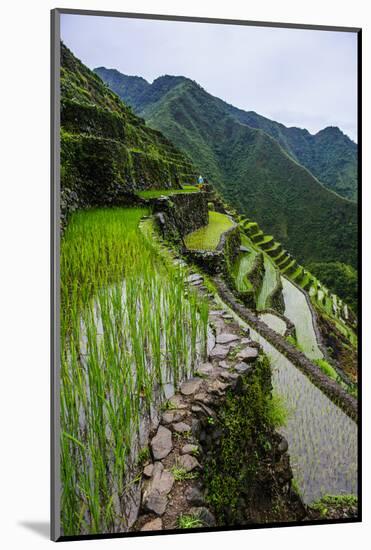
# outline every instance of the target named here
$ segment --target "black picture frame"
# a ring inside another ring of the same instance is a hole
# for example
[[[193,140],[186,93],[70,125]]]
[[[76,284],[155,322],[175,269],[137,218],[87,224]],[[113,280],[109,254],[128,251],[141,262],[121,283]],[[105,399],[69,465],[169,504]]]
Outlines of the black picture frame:
[[[177,529],[155,532],[108,533],[89,535],[63,536],[60,529],[60,483],[59,460],[60,444],[59,411],[60,323],[60,280],[59,258],[60,248],[60,145],[59,141],[60,125],[60,16],[65,14],[170,21],[278,28],[316,30],[353,33],[357,34],[358,54],[357,95],[358,101],[357,110],[358,132],[358,287],[359,305],[358,320],[358,443],[358,519],[342,519],[260,524],[240,527],[216,527],[187,529],[187,533],[229,531],[274,528],[293,526],[320,525],[362,522],[362,269],[362,131],[362,29],[355,27],[345,27],[310,24],[277,23],[273,22],[210,18],[106,11],[56,8],[51,11],[51,224],[50,228],[51,256],[51,394],[51,509],[51,539],[55,541],[65,541],[153,536],[176,534],[185,534],[184,530]]]

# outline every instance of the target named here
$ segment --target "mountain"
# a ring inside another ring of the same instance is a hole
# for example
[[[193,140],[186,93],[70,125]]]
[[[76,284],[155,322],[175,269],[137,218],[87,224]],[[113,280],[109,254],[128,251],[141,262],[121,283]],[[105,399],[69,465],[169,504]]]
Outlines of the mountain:
[[[355,203],[344,199],[326,188],[281,145],[279,141],[264,131],[241,122],[225,102],[209,94],[196,83],[183,77],[173,77],[166,75],[155,80],[136,101],[137,108],[150,126],[159,129],[176,145],[185,152],[228,201],[240,212],[258,221],[263,230],[272,233],[301,263],[337,261],[355,266],[357,262],[357,207]],[[130,85],[130,80],[126,80],[126,90]],[[155,92],[151,99],[151,88]]]
[[[220,102],[220,107],[240,122],[254,128],[262,130],[278,141],[282,148],[295,160],[312,172],[327,188],[348,199],[357,201],[357,145],[337,127],[328,127],[313,135],[306,130],[294,127],[287,127],[282,124],[262,116],[252,111],[245,111],[237,108],[219,99],[213,98]],[[174,86],[189,79],[181,76],[175,77],[164,76],[155,80],[151,86],[144,78],[124,75],[114,69],[99,67],[94,70],[118,95],[139,113],[149,105],[157,101]]]
[[[99,77],[80,62],[62,42],[61,49],[61,202],[62,223],[70,212],[79,207],[117,204],[123,196],[136,190],[155,188],[180,188],[181,183],[195,182],[196,169],[185,154],[180,152],[161,132],[147,126],[144,120],[136,115]]]
[[[223,102],[227,111],[239,121],[254,128],[262,130],[278,141],[282,148],[286,150],[294,159],[307,168],[329,189],[350,200],[357,200],[358,175],[357,162],[357,145],[337,127],[328,127],[313,135],[306,130],[294,127],[288,128],[284,125],[266,118],[252,111],[247,112]]]

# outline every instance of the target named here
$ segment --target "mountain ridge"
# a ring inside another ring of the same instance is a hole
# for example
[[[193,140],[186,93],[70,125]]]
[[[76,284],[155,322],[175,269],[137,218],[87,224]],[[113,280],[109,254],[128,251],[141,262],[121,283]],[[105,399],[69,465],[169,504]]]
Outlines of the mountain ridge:
[[[141,114],[150,126],[159,129],[176,145],[191,158],[203,173],[236,209],[259,222],[264,231],[274,234],[299,261],[305,262],[338,260],[356,266],[356,243],[357,219],[356,204],[330,191],[299,162],[295,159],[271,136],[261,128],[253,128],[236,119],[235,114],[226,109],[225,102],[209,94],[200,86],[189,79],[183,79],[169,90],[170,77],[160,77],[155,84],[156,92],[164,90],[160,100],[157,94],[152,102],[150,96],[141,99]]]
[[[281,123],[272,120],[253,111],[245,111],[232,105],[221,99],[209,94],[216,101],[220,102],[224,110],[241,122],[253,128],[262,130],[278,141],[283,148],[289,153],[292,158],[307,168],[324,186],[345,198],[356,201],[357,197],[357,146],[338,126],[327,126],[313,135],[306,129],[299,128],[295,126],[288,127]],[[113,81],[110,77],[110,69],[96,68],[95,72],[101,76],[123,99],[129,102],[138,113],[143,115],[145,110],[152,104],[159,100],[159,89],[163,94],[169,91],[171,82],[173,87],[177,86],[180,81],[186,81],[203,89],[200,85],[191,79],[183,76],[164,75],[155,79],[152,84],[143,79],[146,84],[146,92],[133,100],[130,92],[131,88],[130,76],[124,74],[125,84],[123,88],[117,87],[117,81]],[[333,146],[336,138],[336,148]],[[160,85],[166,82],[166,86]]]

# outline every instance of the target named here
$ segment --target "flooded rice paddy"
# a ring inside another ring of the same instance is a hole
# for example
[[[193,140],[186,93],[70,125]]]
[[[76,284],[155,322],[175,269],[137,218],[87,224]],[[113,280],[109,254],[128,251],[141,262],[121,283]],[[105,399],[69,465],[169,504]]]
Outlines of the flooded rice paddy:
[[[279,431],[288,439],[291,465],[303,499],[308,504],[327,494],[357,494],[357,425],[325,395],[299,370],[291,362],[250,326],[250,333],[253,340],[259,342],[270,360],[272,368],[272,381],[274,391],[282,397],[289,411],[287,425]],[[229,310],[241,325],[248,326],[233,311]],[[227,309],[226,305],[222,302],[223,307]]]
[[[281,277],[283,288],[283,294],[285,306],[284,315],[295,325],[296,333],[296,338],[299,346],[308,358],[312,360],[324,358],[318,345],[313,324],[312,314],[304,293],[285,277]]]
[[[276,269],[268,256],[264,254],[264,264],[265,272],[263,281],[262,286],[259,293],[257,297],[257,301],[256,306],[257,310],[261,310],[267,307],[266,303],[268,296],[272,293],[275,288],[277,283],[276,274]]]
[[[284,335],[286,331],[287,327],[286,322],[282,319],[276,315],[269,313],[260,313],[259,318],[273,330],[279,334]]]

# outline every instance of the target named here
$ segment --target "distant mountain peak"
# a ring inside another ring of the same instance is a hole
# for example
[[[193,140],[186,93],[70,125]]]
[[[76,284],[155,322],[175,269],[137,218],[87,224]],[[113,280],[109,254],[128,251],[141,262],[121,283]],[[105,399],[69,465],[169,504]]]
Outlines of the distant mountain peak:
[[[213,112],[217,119],[216,109],[208,109],[213,105],[218,105],[221,113],[227,114],[241,124],[261,131],[273,138],[292,159],[306,168],[327,188],[350,200],[357,201],[357,145],[336,126],[329,126],[314,134],[310,133],[307,129],[294,126],[288,127],[281,123],[259,114],[252,110],[248,111],[238,108],[210,94],[195,81],[182,75],[172,75],[166,74],[158,77],[150,84],[135,77],[130,77],[123,75],[121,81],[114,72],[111,76],[104,74],[100,74],[110,87],[139,114],[145,118],[151,118],[157,108],[161,108],[161,103],[172,102],[173,106],[179,102],[181,98],[185,101],[189,100],[192,106],[191,96],[197,97],[205,104],[205,111],[210,111],[208,123],[215,119],[210,116]],[[184,117],[188,119],[188,125],[192,126],[190,111],[184,111]]]

